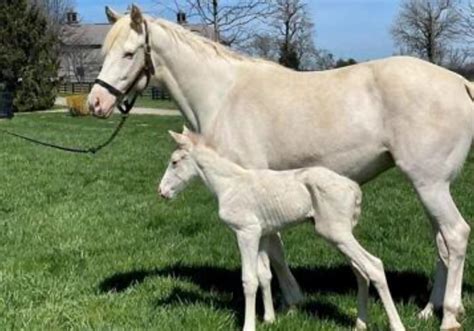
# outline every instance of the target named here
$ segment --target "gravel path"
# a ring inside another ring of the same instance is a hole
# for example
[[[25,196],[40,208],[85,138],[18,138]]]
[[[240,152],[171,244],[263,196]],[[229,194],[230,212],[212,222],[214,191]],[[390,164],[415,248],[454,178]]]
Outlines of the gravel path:
[[[131,115],[147,115],[170,116],[179,116],[181,115],[178,110],[166,109],[145,108],[141,107],[134,107],[131,111]],[[66,108],[61,108],[59,109],[55,109],[37,112],[26,113],[24,114],[45,113],[64,113],[68,111]],[[66,101],[64,97],[57,97],[55,104],[57,106],[66,106]],[[115,113],[119,113],[118,109],[115,109]]]

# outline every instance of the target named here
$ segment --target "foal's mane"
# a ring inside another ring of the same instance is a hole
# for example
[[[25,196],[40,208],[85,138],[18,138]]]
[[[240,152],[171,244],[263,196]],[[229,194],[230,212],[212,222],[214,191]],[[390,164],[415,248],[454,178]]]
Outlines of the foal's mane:
[[[227,47],[195,33],[177,24],[161,19],[154,19],[148,16],[145,19],[151,24],[156,24],[162,28],[171,38],[170,39],[177,43],[182,43],[188,46],[193,50],[200,54],[213,55],[228,60],[233,60],[249,62],[257,62],[278,65],[273,62],[262,59],[249,57],[238,53],[232,50]],[[131,29],[130,23],[130,19],[128,16],[124,16],[115,23],[107,35],[102,50],[104,54],[108,53],[113,46],[117,43],[124,43]]]

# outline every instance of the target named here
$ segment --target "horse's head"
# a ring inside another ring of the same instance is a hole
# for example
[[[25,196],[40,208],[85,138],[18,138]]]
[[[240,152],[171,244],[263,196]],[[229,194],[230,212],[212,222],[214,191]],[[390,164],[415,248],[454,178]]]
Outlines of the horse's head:
[[[193,134],[185,127],[182,134],[180,134],[170,131],[169,132],[178,145],[178,148],[172,153],[171,158],[165,173],[162,178],[159,185],[158,191],[161,197],[168,199],[171,199],[181,192],[187,185],[189,181],[198,175],[198,171],[194,161],[190,154],[196,145],[196,139],[194,139]]]
[[[122,17],[110,8],[106,7],[106,14],[109,20],[113,25],[104,43],[103,51],[105,55],[105,59],[100,73],[97,80],[90,93],[88,99],[89,106],[93,114],[96,116],[105,118],[110,116],[117,103],[132,93],[142,91],[146,86],[153,73],[153,65],[151,62],[148,26],[139,8],[133,5],[130,14]]]

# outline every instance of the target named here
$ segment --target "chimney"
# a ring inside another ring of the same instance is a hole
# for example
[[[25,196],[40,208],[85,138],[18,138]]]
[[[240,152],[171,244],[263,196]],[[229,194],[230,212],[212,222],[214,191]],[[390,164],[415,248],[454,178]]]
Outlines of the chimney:
[[[68,24],[77,24],[78,22],[78,17],[77,12],[73,11],[69,11],[66,13],[67,23]]]
[[[187,24],[186,17],[186,13],[180,10],[177,14],[177,23],[181,25]]]

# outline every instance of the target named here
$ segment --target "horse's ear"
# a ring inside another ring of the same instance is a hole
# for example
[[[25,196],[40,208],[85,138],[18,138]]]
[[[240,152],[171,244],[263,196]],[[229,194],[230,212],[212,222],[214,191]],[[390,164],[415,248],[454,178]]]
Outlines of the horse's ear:
[[[172,131],[168,131],[168,132],[178,145],[180,148],[189,149],[193,146],[193,143],[190,138],[182,134],[177,133]]]
[[[183,125],[182,135],[183,134],[185,134],[186,135],[190,133],[191,132],[186,125]]]
[[[132,29],[133,27],[136,31],[137,30],[141,29],[141,26],[143,22],[143,16],[140,9],[134,4],[133,3],[130,14],[132,25]]]
[[[107,6],[105,8],[105,12],[109,23],[114,24],[117,20],[121,18],[121,15],[119,14],[111,8]]]

